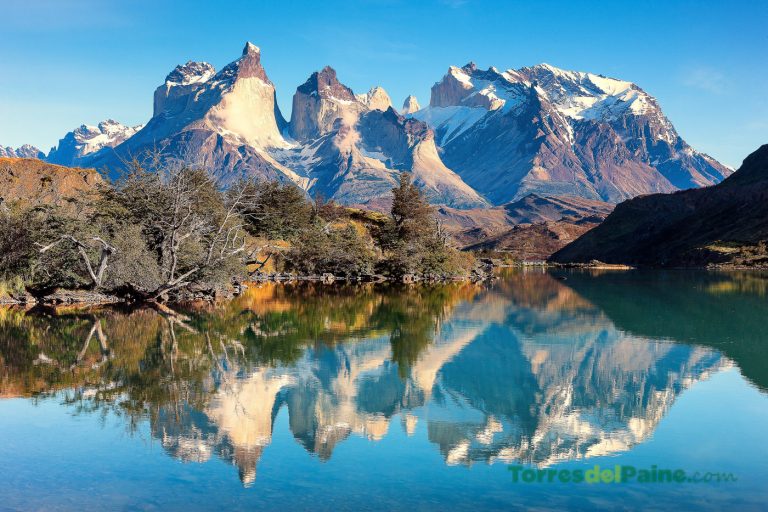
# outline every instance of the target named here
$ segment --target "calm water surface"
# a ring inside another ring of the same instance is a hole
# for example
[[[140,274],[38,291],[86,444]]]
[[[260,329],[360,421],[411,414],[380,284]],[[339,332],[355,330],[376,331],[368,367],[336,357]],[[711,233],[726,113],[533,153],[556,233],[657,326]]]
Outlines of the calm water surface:
[[[596,510],[766,510],[768,504],[768,275],[746,273],[660,272],[580,273],[510,272],[491,285],[458,284],[414,288],[262,285],[228,304],[179,308],[180,317],[170,317],[152,310],[76,309],[28,312],[0,308],[0,510],[297,510],[479,510],[483,509]],[[638,484],[514,483],[509,465],[538,469],[612,468],[616,465],[733,473],[736,482]]]

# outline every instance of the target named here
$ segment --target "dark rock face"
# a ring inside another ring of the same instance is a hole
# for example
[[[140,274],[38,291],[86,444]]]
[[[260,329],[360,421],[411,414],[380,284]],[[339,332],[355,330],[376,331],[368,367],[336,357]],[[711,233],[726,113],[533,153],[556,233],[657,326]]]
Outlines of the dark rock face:
[[[240,59],[226,66],[221,73],[222,77],[226,78],[230,78],[234,80],[240,78],[257,78],[269,85],[273,85],[261,64],[260,57],[260,49],[248,41],[244,48]]]
[[[768,254],[764,248],[768,237],[768,145],[764,145],[745,160],[741,168],[721,183],[712,187],[639,197],[621,203],[601,225],[553,255],[552,260],[559,262],[587,262],[595,259],[609,263],[621,263],[658,266],[699,266],[713,263],[753,266],[768,266]]]

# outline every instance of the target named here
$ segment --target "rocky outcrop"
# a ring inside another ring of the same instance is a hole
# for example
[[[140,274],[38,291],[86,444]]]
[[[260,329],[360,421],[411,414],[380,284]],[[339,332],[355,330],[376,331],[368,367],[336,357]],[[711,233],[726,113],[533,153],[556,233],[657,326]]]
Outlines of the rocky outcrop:
[[[298,87],[294,95],[290,127],[291,132],[296,140],[304,142],[318,138],[342,126],[351,126],[355,124],[358,116],[366,107],[358,101],[352,90],[338,81],[335,70],[328,65],[319,72],[314,72],[306,82]]]
[[[92,169],[84,169],[67,167],[50,164],[37,159],[0,158],[0,208],[18,203],[30,206],[49,205],[56,205],[68,208],[77,208],[76,202],[71,201],[93,190],[103,181],[100,174]]]
[[[389,96],[384,89],[378,86],[375,86],[369,90],[367,94],[360,94],[356,95],[356,98],[367,107],[372,110],[376,110],[385,111],[392,107],[392,102]]]

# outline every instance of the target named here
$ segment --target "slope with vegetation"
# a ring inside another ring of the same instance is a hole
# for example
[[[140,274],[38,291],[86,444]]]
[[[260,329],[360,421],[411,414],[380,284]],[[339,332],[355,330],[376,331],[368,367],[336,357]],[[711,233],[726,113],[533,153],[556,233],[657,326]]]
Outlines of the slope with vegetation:
[[[151,158],[132,161],[127,171],[113,185],[102,182],[95,174],[89,187],[85,187],[73,198],[48,200],[49,195],[26,194],[34,201],[3,204],[0,221],[0,290],[6,299],[61,297],[61,290],[86,290],[97,300],[124,299],[158,301],[191,296],[210,296],[232,289],[232,284],[262,275],[268,269],[308,276],[327,274],[348,279],[428,279],[469,276],[473,258],[450,247],[425,197],[404,172],[394,191],[390,215],[352,210],[318,200],[311,203],[303,192],[291,184],[244,179],[223,189],[206,170]],[[44,180],[66,181],[52,165]],[[87,182],[93,171],[71,171]]]

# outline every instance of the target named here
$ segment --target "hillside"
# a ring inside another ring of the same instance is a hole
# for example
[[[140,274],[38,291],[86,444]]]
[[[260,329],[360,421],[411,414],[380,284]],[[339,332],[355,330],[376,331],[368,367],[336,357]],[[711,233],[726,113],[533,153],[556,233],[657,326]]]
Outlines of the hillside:
[[[496,250],[510,252],[516,259],[529,260],[545,259],[601,222],[613,209],[613,204],[571,196],[548,197],[530,194],[522,199],[492,208],[463,210],[445,207],[438,208],[438,215],[446,229],[458,243],[468,249]]]
[[[32,205],[45,204],[53,204],[61,206],[71,203],[73,199],[87,191],[92,190],[103,181],[99,173],[92,169],[71,168],[47,163],[37,159],[27,158],[0,158],[0,207],[18,204]]]
[[[520,261],[545,261],[554,253],[595,227],[600,223],[601,219],[592,217],[577,220],[565,219],[529,224],[518,225],[500,234],[477,243],[466,246],[466,250],[480,251],[485,250],[503,252],[512,259]]]
[[[744,160],[741,168],[720,184],[708,188],[688,190],[670,194],[658,194],[632,199],[618,205],[612,214],[601,225],[553,255],[552,260],[558,262],[587,262],[594,259],[609,263],[622,263],[652,266],[702,266],[713,264],[744,266],[768,266],[768,252],[765,247],[768,240],[768,145],[764,145]]]

